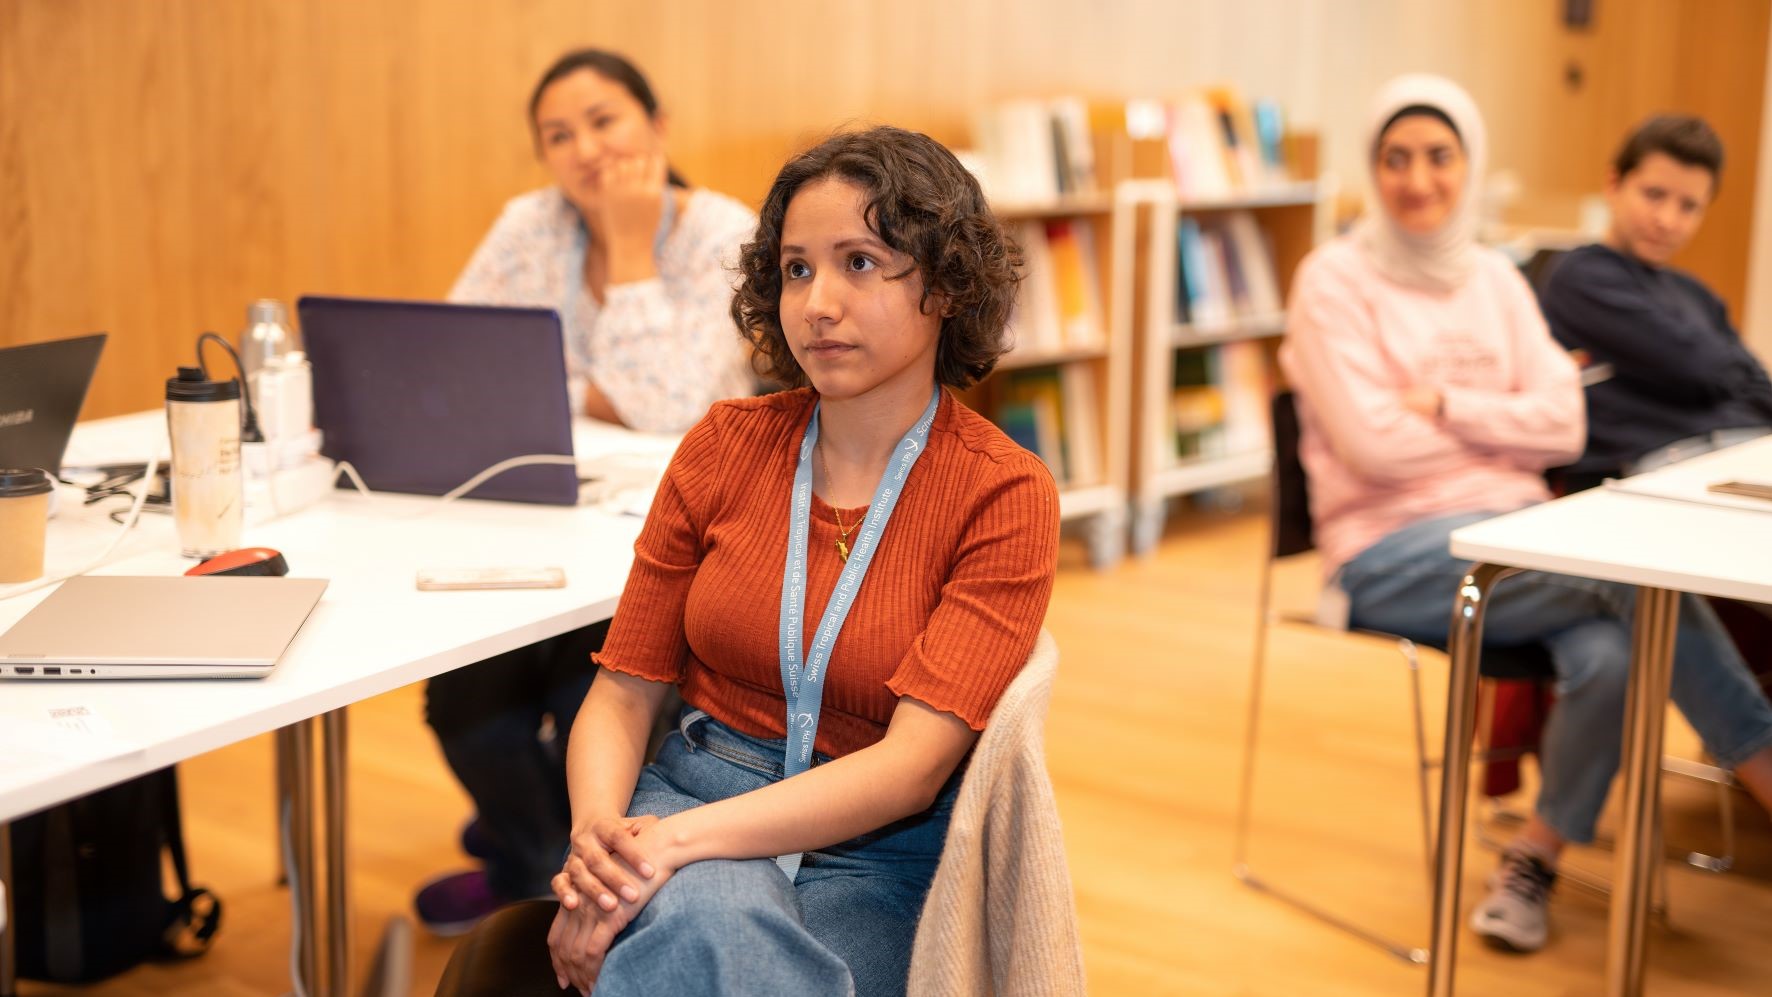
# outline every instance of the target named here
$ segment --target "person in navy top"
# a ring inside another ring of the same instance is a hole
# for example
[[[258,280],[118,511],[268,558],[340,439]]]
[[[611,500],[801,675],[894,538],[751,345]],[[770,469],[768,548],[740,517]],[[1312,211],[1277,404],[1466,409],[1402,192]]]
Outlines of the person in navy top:
[[[1713,129],[1701,119],[1681,114],[1650,118],[1628,137],[1616,156],[1605,189],[1612,217],[1606,241],[1574,250],[1557,262],[1540,296],[1552,334],[1568,349],[1581,351],[1603,379],[1587,388],[1588,438],[1583,456],[1565,471],[1570,490],[1597,484],[1604,477],[1632,474],[1772,431],[1772,380],[1732,326],[1725,302],[1696,278],[1667,264],[1696,234],[1719,187],[1724,147]]]

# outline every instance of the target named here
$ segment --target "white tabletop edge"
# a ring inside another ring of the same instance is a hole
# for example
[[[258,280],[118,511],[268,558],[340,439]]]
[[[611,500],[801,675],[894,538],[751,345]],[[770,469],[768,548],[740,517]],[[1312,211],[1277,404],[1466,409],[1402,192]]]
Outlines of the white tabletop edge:
[[[211,725],[193,728],[153,745],[98,760],[73,758],[64,766],[48,767],[17,782],[0,780],[0,821],[11,821],[67,800],[229,745],[335,710],[531,643],[611,618],[618,600],[612,597],[450,650],[264,705],[261,709],[231,716]],[[190,680],[141,680],[146,686]],[[225,679],[216,682],[255,682],[263,679]],[[66,680],[76,691],[82,680]],[[23,683],[0,683],[2,689]]]
[[[1761,511],[1610,489],[1597,488],[1495,517],[1454,531],[1449,541],[1452,555],[1471,561],[1763,603],[1772,603],[1772,517]],[[1772,467],[1772,436],[1719,451],[1643,476],[1645,482],[1701,482],[1733,476],[1751,479]]]
[[[315,614],[337,613],[341,599],[356,607],[347,620],[332,619],[317,631],[312,618],[279,667],[263,680],[0,680],[0,721],[41,721],[46,707],[91,704],[116,728],[115,740],[93,750],[47,761],[30,757],[9,771],[0,758],[0,821],[7,821],[145,773],[613,616],[641,520],[584,506],[564,508],[464,500],[444,516],[432,516],[425,498],[384,495],[368,501],[348,494],[278,522],[249,526],[247,541],[296,551],[293,573],[335,579]],[[572,582],[564,593],[436,593],[419,597],[411,587],[415,567],[561,564]],[[422,639],[364,645],[361,674],[351,674],[356,633],[372,633],[361,610],[366,584],[372,597],[392,599],[406,616],[388,626],[422,626],[423,614],[475,606],[483,618],[444,645]],[[143,440],[164,433],[164,420],[149,412],[80,424],[68,456],[109,460],[141,449]],[[574,425],[580,456],[667,460],[676,443],[674,437],[634,433],[581,420]],[[163,574],[184,568],[171,547],[171,523],[163,518],[143,521],[104,572]],[[214,717],[181,710],[172,721],[130,715],[134,694],[115,695],[117,687],[140,685],[144,702],[162,705],[185,689],[198,701],[229,707]],[[75,534],[79,544],[104,546],[114,535],[100,513],[75,507],[51,525],[52,562],[58,538]],[[366,533],[386,538],[394,557],[365,544],[322,557],[313,553],[335,538],[360,541]],[[0,631],[49,593],[46,589],[0,605]],[[235,696],[260,683],[274,683],[276,688]],[[415,544],[446,533],[434,548]],[[99,685],[112,692],[91,695]]]

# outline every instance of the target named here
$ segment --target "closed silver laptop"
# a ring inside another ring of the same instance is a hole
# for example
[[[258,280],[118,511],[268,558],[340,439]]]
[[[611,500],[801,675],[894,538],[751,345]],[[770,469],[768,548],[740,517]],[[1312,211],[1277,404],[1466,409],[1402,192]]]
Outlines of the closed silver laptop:
[[[0,679],[256,678],[270,672],[311,613],[328,584],[326,580],[280,577],[156,576],[152,577],[87,575],[71,578],[0,636]]]

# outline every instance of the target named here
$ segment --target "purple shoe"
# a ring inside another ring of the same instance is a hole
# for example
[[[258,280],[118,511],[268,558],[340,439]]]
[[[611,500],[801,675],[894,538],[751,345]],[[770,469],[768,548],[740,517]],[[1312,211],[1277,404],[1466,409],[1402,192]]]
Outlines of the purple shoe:
[[[495,895],[484,870],[472,870],[441,875],[425,883],[415,895],[414,910],[421,924],[431,933],[440,937],[454,937],[469,933],[481,920],[509,902]]]

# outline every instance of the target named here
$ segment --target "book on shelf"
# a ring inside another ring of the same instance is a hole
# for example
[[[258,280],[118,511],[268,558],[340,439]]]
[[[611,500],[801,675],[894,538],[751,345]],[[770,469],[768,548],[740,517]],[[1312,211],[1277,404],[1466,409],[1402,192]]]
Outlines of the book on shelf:
[[[1293,172],[1284,133],[1284,118],[1277,104],[1269,100],[1249,101],[1234,87],[1217,86],[1190,93],[1169,106],[1167,141],[1171,173],[1179,197],[1186,201],[1216,201],[1271,191],[1291,183]]]
[[[1218,346],[1220,385],[1224,400],[1224,442],[1227,453],[1238,454],[1261,452],[1269,446],[1268,408],[1272,391],[1268,373],[1269,366],[1263,344],[1253,341],[1237,341]]]
[[[1174,358],[1171,401],[1172,455],[1178,461],[1220,456],[1224,453],[1224,396],[1219,384],[1217,354],[1214,348],[1176,350]]]
[[[1015,99],[986,106],[975,115],[973,129],[976,169],[982,186],[993,201],[1010,204],[1042,204],[1098,189],[1094,142],[1089,107],[1078,97],[1062,97],[1049,100]]]
[[[1056,219],[1016,223],[1012,233],[1023,250],[1024,270],[1010,324],[1015,351],[1038,356],[1078,350],[1100,349],[1106,342],[1106,329],[1099,282],[1098,260],[1092,222],[1081,219]]]
[[[1149,98],[1135,98],[1127,100],[1105,102],[1089,105],[1089,119],[1092,132],[1102,137],[1105,159],[1096,162],[1096,175],[1100,186],[1109,187],[1119,180],[1165,178],[1171,174],[1167,144],[1169,109],[1165,101]]]
[[[1173,176],[1178,196],[1184,200],[1205,201],[1225,199],[1235,193],[1228,167],[1228,154],[1217,117],[1203,94],[1191,94],[1170,106],[1167,138]]]
[[[1027,221],[1014,224],[1011,234],[1020,247],[1023,261],[1022,279],[1016,290],[1015,302],[1009,322],[1014,352],[1037,355],[1054,353],[1064,349],[1064,336],[1060,316],[1059,294],[1050,245],[1046,237],[1043,222]]]
[[[1014,370],[994,378],[995,398],[991,419],[1013,440],[1040,458],[1061,486],[1093,485],[1104,480],[1098,393],[1093,366],[1084,362]]]
[[[1063,425],[1065,430],[1066,478],[1061,480],[1071,485],[1091,485],[1101,483],[1105,478],[1103,464],[1095,365],[1083,363],[1068,363],[1060,368]]]
[[[991,420],[1014,442],[1037,456],[1041,454],[1041,427],[1034,405],[1024,402],[1013,402],[1005,401],[996,404]]]
[[[1177,321],[1204,334],[1227,331],[1251,322],[1278,321],[1283,311],[1271,244],[1251,212],[1239,210],[1203,223],[1193,215],[1181,218],[1177,230]]]
[[[1054,140],[1054,169],[1060,195],[1080,194],[1098,189],[1094,142],[1088,107],[1079,97],[1061,97],[1048,102]]]
[[[1057,292],[1057,303],[1064,344],[1067,348],[1080,349],[1099,347],[1105,343],[1106,333],[1098,279],[1098,260],[1093,226],[1089,221],[1078,219],[1053,219],[1045,222],[1043,232]]]
[[[1270,389],[1266,354],[1260,343],[1244,341],[1175,350],[1171,410],[1173,455],[1178,461],[1261,452],[1268,444],[1267,408]]]
[[[1285,143],[1284,117],[1277,102],[1265,98],[1254,102],[1252,109],[1255,134],[1264,170],[1270,184],[1289,183],[1292,179],[1292,171]]]
[[[1001,375],[998,389],[995,420],[1015,441],[1032,452],[1045,463],[1056,481],[1062,484],[1068,481],[1066,454],[1062,373],[1055,366],[1014,370]]]
[[[1249,314],[1264,317],[1277,315],[1284,310],[1274,265],[1274,252],[1267,234],[1259,225],[1251,211],[1237,211],[1225,216],[1225,229],[1231,249],[1242,275],[1246,294],[1246,309]]]
[[[1206,91],[1205,98],[1215,117],[1231,190],[1236,191],[1258,190],[1266,185],[1267,179],[1258,147],[1254,118],[1249,106],[1238,92],[1228,87],[1216,87]]]

